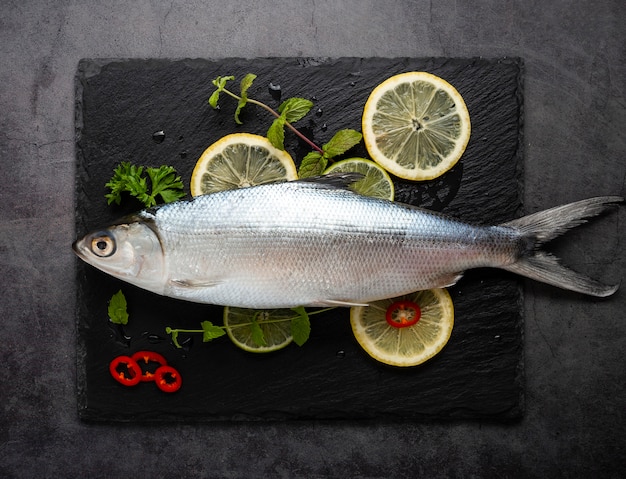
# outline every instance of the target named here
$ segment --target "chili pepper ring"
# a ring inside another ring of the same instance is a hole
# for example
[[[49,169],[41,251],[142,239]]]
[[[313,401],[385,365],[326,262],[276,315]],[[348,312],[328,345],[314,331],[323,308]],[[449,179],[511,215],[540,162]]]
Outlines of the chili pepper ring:
[[[155,372],[155,382],[158,388],[164,392],[171,393],[178,391],[182,385],[182,378],[179,372],[175,368],[165,365],[167,366],[160,366]]]
[[[109,370],[113,378],[124,386],[135,386],[141,381],[142,375],[142,371],[138,364],[132,357],[122,355],[124,356],[119,356],[113,359],[109,365]]]

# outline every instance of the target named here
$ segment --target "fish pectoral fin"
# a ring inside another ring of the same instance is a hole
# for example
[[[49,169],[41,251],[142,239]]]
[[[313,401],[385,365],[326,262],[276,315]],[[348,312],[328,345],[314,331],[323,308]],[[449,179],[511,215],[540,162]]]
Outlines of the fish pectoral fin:
[[[345,301],[337,300],[325,300],[320,303],[321,304],[325,306],[336,307],[347,307],[364,306],[368,306],[368,304],[366,303],[361,303]]]
[[[440,276],[437,280],[437,287],[442,288],[450,287],[456,284],[463,276],[463,272],[459,273],[447,274]]]
[[[169,281],[173,286],[185,288],[204,288],[216,286],[223,282],[220,280],[197,280],[177,279],[173,279]]]

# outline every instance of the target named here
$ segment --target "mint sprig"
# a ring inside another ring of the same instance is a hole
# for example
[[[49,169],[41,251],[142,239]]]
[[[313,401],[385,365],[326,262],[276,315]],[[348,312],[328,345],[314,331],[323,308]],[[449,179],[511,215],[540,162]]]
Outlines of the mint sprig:
[[[295,343],[299,346],[304,345],[309,338],[311,332],[310,315],[322,313],[335,308],[329,308],[317,310],[309,313],[304,307],[300,306],[301,307],[291,308],[296,314],[290,317],[270,320],[265,322],[275,323],[289,321],[292,335]],[[166,327],[165,333],[171,335],[173,344],[178,348],[182,347],[179,342],[178,339],[180,333],[188,334],[201,333],[203,336],[203,342],[209,342],[226,334],[225,330],[226,326],[218,326],[209,321],[203,321],[201,324],[201,329],[183,329]],[[267,345],[260,322],[257,318],[261,311],[256,311],[251,317],[250,325],[253,342],[258,346],[265,346]]]
[[[261,102],[248,97],[247,92],[256,77],[256,75],[250,73],[245,76],[240,85],[240,96],[234,93],[226,88],[227,82],[235,79],[235,76],[220,76],[211,81],[216,88],[207,101],[214,109],[218,108],[218,104],[221,92],[237,100],[238,104],[235,113],[235,123],[241,124],[239,116],[242,109],[246,104],[251,103],[256,105],[266,110],[279,120],[278,123],[273,123],[268,134],[268,138],[276,148],[284,150],[284,141],[275,141],[281,137],[277,129],[281,129],[283,140],[284,138],[284,127],[288,128],[315,150],[322,151],[319,147],[291,125],[308,113],[309,107],[307,111],[302,114],[304,103],[298,103],[297,108],[293,105],[289,106],[283,106],[290,101],[287,100],[281,104],[282,110],[276,111],[269,106]],[[285,115],[281,117],[283,110],[286,110]]]
[[[216,89],[209,98],[208,102],[213,108],[217,108],[220,94],[224,93],[238,100],[237,108],[235,112],[235,123],[242,124],[239,117],[242,108],[248,103],[252,103],[261,107],[271,113],[275,118],[268,130],[266,135],[269,140],[276,148],[284,150],[285,128],[289,128],[314,150],[303,158],[298,173],[299,177],[304,178],[322,174],[329,162],[338,156],[342,155],[361,141],[363,134],[351,129],[345,129],[337,132],[328,143],[320,147],[310,140],[295,128],[293,124],[300,120],[309,113],[313,105],[310,100],[296,97],[288,99],[281,103],[277,111],[263,103],[248,97],[248,91],[257,75],[249,73],[245,76],[240,85],[241,92],[239,96],[225,88],[228,81],[234,80],[234,76],[217,77],[212,82]]]

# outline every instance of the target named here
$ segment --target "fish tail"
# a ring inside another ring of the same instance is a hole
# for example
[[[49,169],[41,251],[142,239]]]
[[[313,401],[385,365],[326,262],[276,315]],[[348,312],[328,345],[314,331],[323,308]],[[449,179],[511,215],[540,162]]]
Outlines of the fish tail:
[[[513,228],[521,232],[527,246],[516,262],[502,267],[507,270],[527,277],[542,282],[568,290],[599,297],[609,296],[617,291],[619,285],[606,285],[584,275],[567,268],[560,264],[558,258],[546,252],[539,250],[540,246],[556,237],[617,205],[624,202],[624,198],[617,196],[606,196],[588,199],[556,207],[520,218],[503,224],[501,226]]]

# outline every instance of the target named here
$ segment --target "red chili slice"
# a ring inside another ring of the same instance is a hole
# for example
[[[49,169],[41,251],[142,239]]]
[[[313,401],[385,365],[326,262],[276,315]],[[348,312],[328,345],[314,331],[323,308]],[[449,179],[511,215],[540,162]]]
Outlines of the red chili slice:
[[[154,381],[155,377],[155,371],[158,367],[167,365],[166,359],[161,354],[151,351],[138,351],[131,356],[136,361],[142,371],[141,381],[145,382]]]
[[[125,386],[135,386],[141,381],[142,375],[141,369],[135,360],[128,356],[119,356],[112,360],[109,366],[109,370],[113,378]]]
[[[168,393],[172,393],[178,391],[182,385],[182,378],[179,372],[174,368],[170,366],[164,365],[166,366],[160,366],[155,372],[155,380],[157,387],[163,391]]]
[[[386,320],[392,327],[401,328],[411,326],[415,324],[420,320],[421,312],[419,305],[411,301],[399,301],[391,304],[386,311]]]

